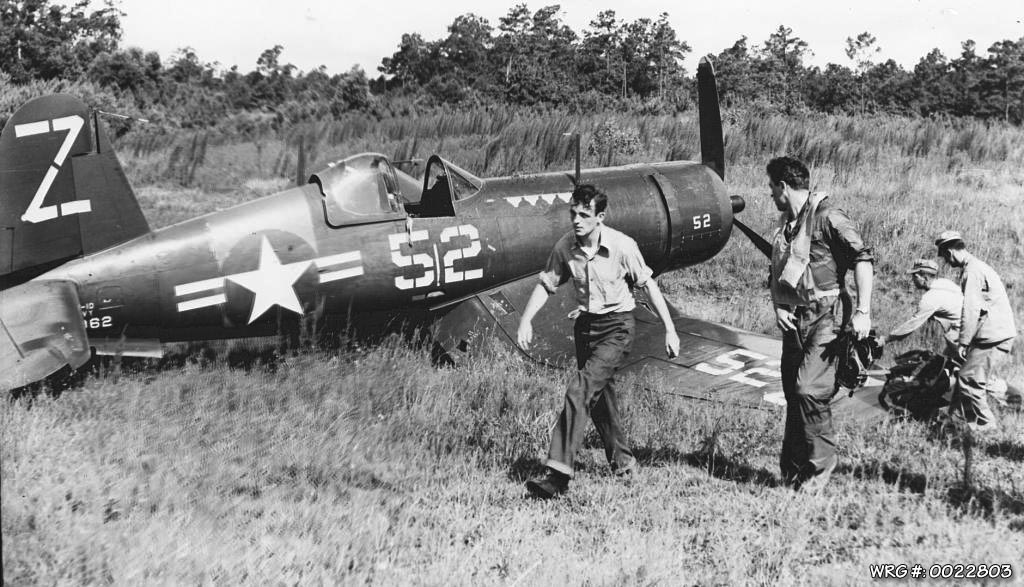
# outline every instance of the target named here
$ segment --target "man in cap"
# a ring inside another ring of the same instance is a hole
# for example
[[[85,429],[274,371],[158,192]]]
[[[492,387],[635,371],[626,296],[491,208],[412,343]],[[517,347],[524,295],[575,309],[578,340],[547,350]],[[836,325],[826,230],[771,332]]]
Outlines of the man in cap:
[[[925,292],[920,299],[916,313],[893,329],[888,336],[878,338],[879,345],[904,339],[930,319],[935,320],[942,328],[946,342],[944,354],[951,358],[956,358],[960,322],[963,304],[963,295],[959,286],[948,279],[937,277],[938,267],[936,262],[926,259],[917,259],[910,271],[915,288]]]
[[[781,215],[773,239],[770,286],[778,326],[783,333],[781,372],[787,407],[786,423],[780,462],[783,481],[798,489],[822,487],[837,464],[831,402],[837,391],[836,372],[838,355],[837,332],[844,325],[838,324],[847,271],[853,269],[856,281],[857,305],[852,318],[852,328],[858,340],[868,336],[871,328],[870,310],[874,260],[871,249],[865,246],[852,220],[822,193],[810,193],[809,171],[803,163],[790,156],[770,160],[767,167],[772,198]]]
[[[998,429],[998,424],[987,402],[985,393],[994,369],[1008,357],[1017,333],[1012,310],[1002,281],[991,267],[968,252],[962,236],[958,231],[949,230],[941,233],[935,242],[940,257],[953,267],[962,268],[960,284],[964,299],[961,314],[956,354],[963,359],[949,413],[954,422],[965,424],[971,432],[983,432]]]
[[[876,338],[880,345],[904,339],[929,320],[934,320],[942,330],[945,342],[943,354],[957,362],[961,361],[958,351],[961,318],[964,298],[960,286],[945,278],[937,277],[938,263],[928,259],[917,259],[909,271],[915,288],[924,291],[919,301],[917,312],[912,316],[895,327],[888,336]],[[988,394],[1003,404],[1021,405],[1021,391],[1000,379],[990,375],[987,387]]]

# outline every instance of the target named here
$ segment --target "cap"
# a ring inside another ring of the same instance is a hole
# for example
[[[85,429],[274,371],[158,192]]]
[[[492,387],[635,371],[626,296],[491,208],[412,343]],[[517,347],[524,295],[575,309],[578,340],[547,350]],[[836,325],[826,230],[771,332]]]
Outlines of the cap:
[[[958,241],[963,241],[961,233],[955,230],[946,230],[941,233],[935,241],[935,245],[940,248],[950,245]]]
[[[907,272],[913,274],[920,273],[932,275],[936,275],[938,272],[938,267],[937,262],[924,258],[915,260],[912,269]]]

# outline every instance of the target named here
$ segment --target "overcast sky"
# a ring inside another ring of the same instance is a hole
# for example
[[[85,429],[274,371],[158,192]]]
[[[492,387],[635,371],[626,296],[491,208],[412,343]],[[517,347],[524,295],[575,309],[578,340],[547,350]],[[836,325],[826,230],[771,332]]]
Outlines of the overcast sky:
[[[307,71],[324,64],[330,73],[340,73],[358,64],[373,78],[382,59],[395,51],[403,33],[417,32],[430,42],[446,35],[448,25],[459,15],[472,12],[487,19],[494,27],[517,1],[411,0],[176,0],[167,3],[150,0],[122,0],[123,45],[158,51],[165,63],[178,48],[193,47],[202,61],[238,66],[243,73],[254,69],[260,52],[278,43],[284,47],[281,60]],[[830,62],[850,65],[844,53],[845,39],[867,31],[877,36],[881,60],[892,58],[909,70],[934,47],[950,58],[959,55],[961,41],[973,38],[982,54],[995,41],[1024,38],[1024,0],[675,0],[631,0],[627,1],[553,0],[527,3],[532,12],[547,5],[560,3],[562,20],[580,35],[599,11],[610,9],[628,22],[645,16],[654,20],[665,11],[678,36],[694,49],[683,64],[692,73],[700,55],[720,52],[746,34],[750,46],[759,46],[781,24],[808,43],[814,54],[809,63],[822,66]]]

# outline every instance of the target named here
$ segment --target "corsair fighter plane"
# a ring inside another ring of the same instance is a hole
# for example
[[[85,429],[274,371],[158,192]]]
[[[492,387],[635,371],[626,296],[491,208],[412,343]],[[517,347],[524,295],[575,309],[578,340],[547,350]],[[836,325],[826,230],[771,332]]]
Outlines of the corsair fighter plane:
[[[703,262],[723,249],[735,224],[751,235],[733,216],[743,208],[742,198],[728,196],[724,183],[724,150],[713,68],[705,59],[698,71],[703,162],[667,162],[507,177],[483,179],[436,155],[427,160],[423,183],[395,168],[383,154],[361,154],[341,160],[312,175],[305,185],[155,231],[150,230],[101,124],[84,103],[64,94],[30,100],[7,123],[0,138],[0,389],[11,389],[37,381],[67,366],[78,368],[94,353],[158,357],[163,342],[273,335],[301,318],[345,328],[362,316],[417,311],[432,318],[435,341],[452,354],[486,331],[513,344],[520,314],[555,241],[569,229],[568,200],[576,183],[594,183],[610,196],[609,224],[633,237],[656,274]],[[640,300],[634,363],[625,369],[656,371],[665,383],[685,395],[757,405],[784,405],[778,369],[779,340],[688,318],[673,310],[682,343],[679,358],[664,358],[658,319]],[[572,357],[572,294],[564,288],[536,319],[535,343],[528,352],[536,360],[559,364]],[[852,399],[859,411],[878,402]],[[762,251],[767,244],[753,234]]]

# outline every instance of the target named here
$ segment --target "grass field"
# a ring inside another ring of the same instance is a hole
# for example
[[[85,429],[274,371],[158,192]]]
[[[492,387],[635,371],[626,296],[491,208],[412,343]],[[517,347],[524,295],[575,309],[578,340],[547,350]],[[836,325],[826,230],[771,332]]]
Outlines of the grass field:
[[[230,368],[227,351],[265,343],[248,341],[219,346],[220,357],[162,369],[108,369],[61,396],[2,404],[2,514],[5,581],[11,584],[584,584],[588,585],[859,584],[870,583],[870,563],[1012,563],[1014,577],[998,584],[1024,584],[1024,416],[1002,413],[1003,432],[976,445],[935,437],[919,423],[896,422],[870,427],[840,422],[840,468],[821,494],[797,494],[777,484],[777,461],[783,423],[778,413],[688,402],[627,379],[622,408],[644,472],[629,486],[609,475],[596,435],[589,436],[571,494],[548,504],[524,498],[523,480],[536,472],[567,374],[526,363],[506,348],[488,348],[458,368],[434,369],[426,352],[391,339],[378,347],[293,353],[262,367]],[[800,120],[727,112],[728,188],[748,199],[744,220],[766,234],[775,214],[766,193],[763,165],[768,157],[789,152],[811,161],[817,186],[833,193],[862,227],[878,256],[874,319],[883,332],[913,309],[917,296],[903,271],[916,256],[933,256],[932,237],[944,228],[961,229],[973,250],[1003,275],[1019,318],[1024,313],[1024,131],[970,123],[822,117]],[[295,141],[308,141],[315,165],[365,149],[405,158],[439,152],[483,176],[572,166],[561,132],[580,130],[586,148],[604,135],[621,149],[617,163],[697,155],[696,123],[686,118],[522,116],[513,112],[439,114],[411,120],[353,120],[259,137],[246,144],[230,137],[182,135],[159,141],[128,135],[119,148],[151,225],[160,226],[284,188],[295,174]],[[772,332],[762,264],[740,236],[710,263],[661,277],[663,289],[686,313],[762,332]],[[1006,373],[1012,383],[1024,384],[1024,361],[1019,349]],[[938,345],[923,333],[893,349]],[[603,146],[583,162],[586,167],[606,162]]]

